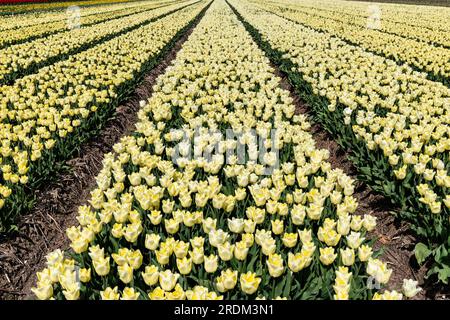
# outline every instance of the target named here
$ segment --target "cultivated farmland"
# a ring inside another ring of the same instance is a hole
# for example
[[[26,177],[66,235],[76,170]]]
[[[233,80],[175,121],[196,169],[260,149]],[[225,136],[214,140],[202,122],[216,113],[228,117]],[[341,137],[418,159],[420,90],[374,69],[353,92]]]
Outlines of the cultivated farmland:
[[[0,39],[0,167],[0,293],[2,298],[148,300],[182,300],[315,299],[354,300],[441,299],[447,294],[450,275],[450,87],[450,9],[438,6],[333,0],[203,0],[167,1],[89,1],[1,6]]]

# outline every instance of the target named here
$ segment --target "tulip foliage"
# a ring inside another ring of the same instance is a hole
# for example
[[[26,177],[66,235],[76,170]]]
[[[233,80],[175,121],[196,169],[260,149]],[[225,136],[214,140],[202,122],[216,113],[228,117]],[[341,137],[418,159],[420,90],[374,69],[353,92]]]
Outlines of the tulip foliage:
[[[57,250],[47,255],[47,267],[37,274],[38,281],[32,291],[41,299],[281,299],[397,299],[403,296],[395,291],[376,291],[367,283],[387,284],[392,272],[376,255],[367,234],[377,226],[375,217],[359,212],[355,197],[353,180],[328,162],[329,151],[316,148],[306,116],[297,114],[288,92],[280,87],[280,80],[274,73],[267,58],[224,0],[214,1],[164,74],[155,81],[153,97],[141,103],[135,132],[122,138],[105,157],[88,205],[79,206],[78,225],[69,228],[66,233],[71,242],[71,252]]]
[[[95,135],[120,101],[122,101],[142,78],[143,74],[155,66],[158,62],[184,33],[205,8],[207,2],[196,2],[162,18],[100,44],[47,67],[42,68],[36,73],[22,77],[9,86],[0,86],[0,116],[2,120],[0,127],[1,146],[0,213],[0,232],[6,232],[12,229],[19,213],[26,210],[31,206],[29,189],[33,189],[51,176],[61,159],[66,159],[75,152],[82,142]]]
[[[360,171],[359,178],[369,184],[374,190],[387,196],[399,208],[398,213],[400,217],[411,222],[411,227],[424,243],[419,243],[415,253],[420,263],[431,256],[435,262],[428,275],[436,274],[441,281],[447,282],[450,275],[450,262],[448,252],[450,248],[450,197],[448,190],[450,183],[448,154],[450,149],[449,125],[450,121],[450,89],[441,83],[428,80],[426,74],[417,72],[407,65],[398,65],[394,61],[366,52],[364,48],[352,45],[328,33],[320,32],[258,8],[248,2],[229,1],[237,10],[254,37],[272,59],[286,73],[300,95],[312,108],[316,120],[337,137],[339,143],[346,149],[351,150],[351,159]]]

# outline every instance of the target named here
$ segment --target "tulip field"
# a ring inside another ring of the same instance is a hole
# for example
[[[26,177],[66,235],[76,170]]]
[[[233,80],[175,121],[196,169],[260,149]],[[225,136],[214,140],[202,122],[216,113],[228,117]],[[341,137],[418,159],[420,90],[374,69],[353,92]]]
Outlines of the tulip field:
[[[447,292],[450,274],[450,8],[436,6],[335,0],[174,0],[116,1],[94,0],[0,6],[0,138],[0,278],[0,299],[2,292],[21,292],[16,298],[76,300],[80,299],[105,300],[390,300],[426,298],[425,290]],[[62,231],[65,241],[31,246],[32,258],[5,259],[14,250],[17,237],[26,237],[24,226],[36,206],[47,209],[39,191],[56,183],[72,158],[79,156],[85,145],[100,140],[108,123],[124,103],[136,104],[133,127],[116,138],[109,151],[95,156],[101,164],[85,196],[80,193],[76,208],[50,215],[52,221],[71,220]],[[380,226],[387,217],[360,207],[362,185],[389,207],[390,217],[415,240],[409,251],[412,260],[403,262],[415,276],[393,276],[401,266],[391,262],[384,252]],[[320,144],[316,126],[341,149],[346,165],[341,164],[330,150]],[[33,263],[17,278],[10,270],[25,270],[15,264],[27,259]],[[66,7],[75,5],[75,19],[67,19]],[[139,99],[142,86],[152,87],[147,98]],[[148,85],[148,73],[158,72]]]

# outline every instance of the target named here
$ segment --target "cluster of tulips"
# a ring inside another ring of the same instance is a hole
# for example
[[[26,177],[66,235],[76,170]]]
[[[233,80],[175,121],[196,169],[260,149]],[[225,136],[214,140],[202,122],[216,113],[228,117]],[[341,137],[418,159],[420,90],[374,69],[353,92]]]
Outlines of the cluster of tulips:
[[[53,61],[59,57],[63,57],[85,49],[102,40],[107,40],[112,37],[127,31],[129,29],[143,24],[162,15],[186,5],[190,2],[182,2],[172,5],[165,5],[160,8],[149,9],[141,13],[131,14],[124,17],[110,20],[100,23],[70,30],[64,31],[45,37],[0,49],[0,59],[2,63],[0,66],[0,84],[12,78],[23,77],[25,71],[32,72],[39,66],[47,64]]]
[[[450,197],[448,192],[450,185],[448,154],[450,147],[450,89],[441,83],[429,80],[424,73],[417,72],[407,65],[398,65],[392,60],[367,52],[362,47],[351,45],[330,34],[317,31],[263,10],[247,2],[231,1],[243,19],[256,29],[261,37],[270,47],[272,56],[276,55],[302,96],[309,104],[327,130],[337,134],[339,141],[344,147],[352,149],[354,163],[360,169],[361,177],[371,185],[373,189],[389,197],[399,208],[399,215],[412,223],[412,227],[430,249],[417,254],[429,256],[432,251],[438,266],[429,271],[438,274],[439,279],[446,283],[450,268],[441,252],[447,250],[450,231]]]
[[[440,29],[430,21],[428,24],[412,24],[411,15],[397,12],[391,8],[383,6],[379,4],[365,6],[365,10],[361,12],[353,9],[353,3],[349,6],[348,2],[337,0],[326,1],[316,2],[318,1],[305,0],[294,2],[282,0],[274,3],[279,7],[289,11],[289,9],[302,14],[307,13],[320,19],[324,18],[343,23],[341,27],[350,28],[354,26],[378,30],[384,33],[393,34],[406,38],[414,39],[420,41],[440,46],[450,47],[449,25],[444,29]],[[434,19],[434,15],[439,15],[443,20],[446,15],[442,14],[441,10],[436,9],[431,13],[424,13],[421,17],[422,22],[428,16]],[[330,2],[338,4],[338,8],[334,9],[329,7]],[[409,11],[411,13],[418,12],[417,7]],[[394,12],[398,19],[390,18]],[[447,11],[447,17],[450,17],[450,10],[443,10]],[[266,5],[271,3],[264,1],[259,1]]]
[[[29,18],[28,14],[33,14],[39,18],[45,15],[59,17],[61,10],[63,10],[70,6],[76,5],[81,6],[87,9],[92,9],[91,13],[97,12],[100,10],[115,10],[115,8],[124,7],[132,7],[137,5],[130,0],[96,0],[94,1],[89,0],[85,1],[67,1],[63,3],[53,2],[28,3],[26,4],[20,3],[16,5],[11,4],[0,8],[0,13],[9,18],[14,15],[17,16]],[[108,9],[105,8],[107,4]],[[47,22],[45,19],[43,22]]]
[[[366,52],[360,47],[352,46],[329,35],[317,32],[271,14],[263,14],[249,5],[243,10],[243,14],[260,29],[265,38],[295,64],[305,81],[311,85],[315,94],[325,97],[328,101],[327,111],[332,112],[339,111],[343,112],[343,122],[351,127],[355,135],[364,141],[369,150],[380,150],[391,167],[393,180],[402,180],[409,175],[414,174],[419,178],[411,188],[419,188],[420,183],[428,184],[429,195],[422,200],[434,214],[448,211],[446,190],[450,185],[450,178],[445,165],[446,153],[450,148],[450,140],[448,136],[449,121],[450,90],[442,84],[424,79],[424,74],[418,73],[406,66],[399,66],[392,61]],[[338,103],[343,110],[337,108]]]
[[[314,0],[277,0],[272,2],[287,7],[285,8],[307,9],[314,13],[326,14],[333,13],[333,19],[339,19],[345,16],[352,21],[361,23],[361,18],[374,21],[376,19],[382,22],[377,25],[378,29],[386,32],[402,35],[408,35],[415,39],[424,32],[438,42],[447,41],[448,36],[444,33],[450,31],[448,21],[450,18],[450,11],[447,7],[415,5],[411,4],[405,5],[383,2],[374,3],[360,2],[350,2],[343,0],[325,0],[318,2]],[[433,33],[428,33],[426,29],[434,31]],[[423,38],[428,42],[431,38]]]
[[[161,1],[155,2],[152,1],[148,2],[141,2],[138,6],[130,4],[117,4],[109,6],[97,6],[81,8],[79,12],[71,13],[66,5],[63,11],[38,13],[38,14],[31,13],[18,16],[14,15],[3,17],[0,23],[0,48],[6,48],[12,45],[25,42],[29,39],[42,38],[52,34],[66,31],[71,28],[68,22],[74,14],[79,14],[79,20],[80,26],[87,25],[91,25],[116,19],[155,8],[170,3],[167,1]]]
[[[425,29],[426,35],[421,38],[386,32],[368,24],[367,19],[361,18],[359,23],[351,23],[347,17],[342,15],[340,16],[334,13],[324,14],[313,14],[309,9],[298,10],[294,8],[286,8],[282,6],[263,3],[261,7],[306,26],[313,28],[315,30],[322,31],[339,38],[362,47],[364,49],[387,57],[402,63],[406,63],[419,69],[425,72],[430,72],[436,79],[439,78],[444,80],[450,78],[450,50],[449,46],[448,30],[439,32],[435,30]],[[380,26],[386,25],[381,15]],[[441,45],[433,43],[440,40]],[[410,26],[405,26],[405,29],[410,30]],[[437,37],[437,35],[442,33],[443,37]]]
[[[142,101],[135,132],[122,138],[114,147],[114,152],[106,154],[88,204],[79,207],[78,224],[66,230],[72,247],[67,253],[57,250],[47,255],[47,266],[37,274],[38,281],[32,290],[39,299],[344,299],[402,299],[403,293],[381,289],[378,293],[366,284],[375,280],[381,287],[387,284],[392,272],[371,247],[367,233],[376,227],[376,218],[359,210],[354,194],[353,180],[340,169],[330,167],[328,150],[316,149],[306,116],[296,114],[289,92],[283,89],[268,60],[224,0],[214,1],[164,74],[156,80],[152,97],[147,101]],[[418,292],[415,281],[402,289],[407,298]],[[231,130],[235,136],[223,138],[226,130]]]
[[[2,121],[0,126],[1,152],[0,165],[2,173],[0,183],[3,191],[0,198],[0,208],[6,207],[0,215],[0,230],[5,231],[16,216],[14,205],[23,201],[22,196],[16,196],[5,206],[12,194],[23,185],[36,181],[51,170],[51,160],[66,158],[73,150],[67,146],[78,145],[82,135],[88,134],[89,128],[87,124],[94,125],[98,124],[124,95],[129,88],[135,85],[139,77],[156,59],[165,46],[169,46],[175,36],[189,25],[207,4],[200,2],[179,10],[160,19],[74,55],[64,60],[38,70],[38,72],[19,79],[9,86],[0,86],[0,117]]]

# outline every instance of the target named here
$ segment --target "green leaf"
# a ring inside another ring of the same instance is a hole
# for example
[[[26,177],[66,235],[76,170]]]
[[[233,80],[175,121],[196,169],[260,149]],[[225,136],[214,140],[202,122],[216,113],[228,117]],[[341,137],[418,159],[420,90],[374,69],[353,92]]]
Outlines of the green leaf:
[[[450,269],[449,267],[445,267],[441,269],[440,269],[438,273],[438,279],[444,283],[445,284],[447,284],[450,276]]]
[[[428,249],[428,247],[424,244],[419,242],[415,247],[414,252],[416,259],[419,264],[422,264],[431,253],[432,251]]]
[[[250,262],[247,267],[248,272],[249,271],[253,271],[253,268],[256,261],[259,256],[259,254],[254,254]]]
[[[369,167],[360,167],[359,169],[361,173],[362,173],[369,176],[371,175],[371,168]]]
[[[291,289],[292,279],[292,272],[289,270],[288,269],[287,276],[286,285],[285,285],[283,293],[283,297],[289,297]]]
[[[284,286],[286,282],[286,277],[282,277],[284,278],[279,282],[275,288],[274,297],[275,298],[281,296]]]

